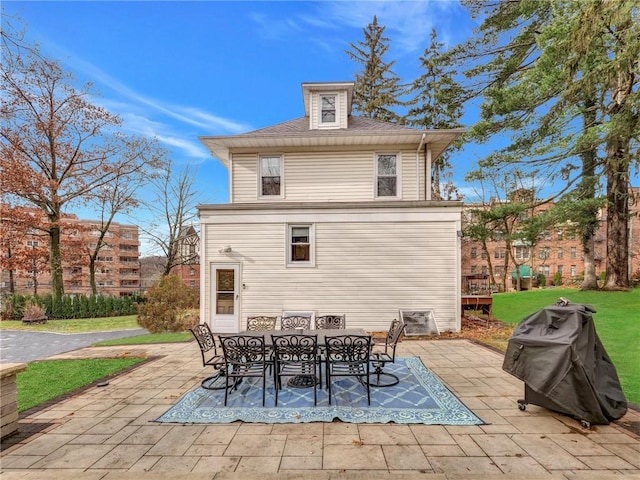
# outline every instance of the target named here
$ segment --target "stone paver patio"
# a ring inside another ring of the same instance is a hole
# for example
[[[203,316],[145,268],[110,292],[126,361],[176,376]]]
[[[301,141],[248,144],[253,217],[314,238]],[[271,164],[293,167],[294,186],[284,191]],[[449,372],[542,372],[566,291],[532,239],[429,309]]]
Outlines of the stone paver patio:
[[[123,347],[85,348],[53,358],[78,358],[144,354],[157,358],[113,379],[104,387],[94,387],[20,418],[19,443],[10,446],[5,442],[0,459],[0,472],[3,480],[52,478],[102,480],[160,478],[173,479],[312,479],[358,478],[371,480],[392,478],[437,480],[442,479],[604,479],[640,478],[640,437],[621,425],[639,426],[640,414],[632,410],[618,422],[585,430],[577,421],[530,404],[524,412],[517,408],[516,400],[523,395],[523,383],[501,370],[502,355],[465,340],[405,340],[399,344],[399,356],[418,356],[470,408],[488,424],[479,426],[448,426],[330,423],[282,424],[171,425],[152,422],[184,394],[196,386],[209,371],[201,368],[200,351],[195,343]]]

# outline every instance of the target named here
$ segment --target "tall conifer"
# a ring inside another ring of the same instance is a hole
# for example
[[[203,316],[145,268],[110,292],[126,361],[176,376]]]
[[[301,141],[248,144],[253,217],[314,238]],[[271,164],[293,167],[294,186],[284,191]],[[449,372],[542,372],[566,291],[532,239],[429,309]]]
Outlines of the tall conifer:
[[[392,110],[395,107],[406,105],[400,98],[405,92],[405,88],[400,84],[400,79],[392,70],[395,61],[385,62],[384,56],[388,52],[390,40],[383,35],[385,27],[378,24],[377,17],[374,16],[373,21],[363,29],[364,40],[354,43],[350,43],[351,50],[345,51],[349,58],[362,66],[362,71],[355,75],[353,106],[362,116],[386,122],[401,123],[402,117]]]
[[[426,129],[450,129],[463,127],[459,121],[463,114],[464,89],[454,78],[455,74],[443,51],[444,44],[438,41],[435,28],[431,31],[430,43],[419,60],[423,74],[414,81],[412,86],[414,94],[410,109],[406,118],[406,123]],[[451,169],[449,158],[452,152],[448,150],[442,154],[432,166],[432,190],[433,198],[438,199],[442,198],[451,199],[457,195],[457,191],[450,180],[445,185],[441,185],[443,179],[451,173],[446,172]],[[455,146],[459,147],[460,143]]]

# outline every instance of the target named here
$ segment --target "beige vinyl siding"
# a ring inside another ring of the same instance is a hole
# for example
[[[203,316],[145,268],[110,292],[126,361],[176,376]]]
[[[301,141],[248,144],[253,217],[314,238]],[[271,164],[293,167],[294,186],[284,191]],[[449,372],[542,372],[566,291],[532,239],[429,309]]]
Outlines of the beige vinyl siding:
[[[248,315],[278,315],[284,310],[314,310],[318,315],[331,313],[346,314],[348,325],[374,331],[386,330],[401,308],[433,308],[439,328],[443,331],[459,329],[456,314],[457,272],[456,223],[448,221],[430,222],[335,222],[315,223],[316,253],[316,268],[287,268],[285,264],[287,222],[256,224],[226,224],[205,225],[206,269],[210,263],[230,262],[235,261],[241,264],[241,324]],[[220,255],[217,250],[229,243],[233,250],[233,255]],[[206,274],[204,292],[208,292],[210,279]],[[205,305],[206,318],[209,318],[210,305]]]
[[[231,203],[244,202],[254,202],[258,200],[258,155],[255,153],[247,154],[234,154],[232,162],[233,175],[231,179],[232,183],[232,194]]]
[[[380,147],[380,149],[363,151],[329,151],[284,153],[284,198],[276,200],[285,202],[318,201],[369,201],[374,199],[375,167],[375,153],[397,153],[401,159],[399,185],[401,196],[399,200],[418,200],[417,170],[415,150]],[[233,156],[232,203],[268,202],[274,199],[258,198],[258,190],[257,153],[235,153]],[[425,173],[423,164],[421,172]]]

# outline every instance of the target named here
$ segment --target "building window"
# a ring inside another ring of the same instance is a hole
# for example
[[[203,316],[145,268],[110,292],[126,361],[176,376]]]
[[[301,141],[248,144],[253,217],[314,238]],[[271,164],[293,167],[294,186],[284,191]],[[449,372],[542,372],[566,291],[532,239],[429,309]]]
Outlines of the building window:
[[[570,275],[571,277],[575,277],[576,275],[576,265],[571,265],[570,268]]]
[[[559,259],[563,259],[564,255],[563,249],[561,248],[559,248],[557,252],[557,258]]]
[[[27,246],[33,247],[37,247],[39,246],[39,242],[35,240],[27,240],[26,243]]]
[[[563,274],[563,265],[558,265],[557,268],[557,272],[561,277]]]
[[[191,285],[189,286],[193,288],[196,287],[196,281],[194,280],[190,280],[189,284]]]
[[[376,197],[398,197],[398,173],[397,154],[378,154],[376,158]]]
[[[515,258],[518,259],[528,259],[529,257],[529,247],[517,246],[515,248]]]
[[[543,260],[547,260],[550,256],[550,251],[548,247],[541,247],[539,251],[539,259],[545,261]]]
[[[487,255],[485,250],[481,250],[481,259],[485,260],[487,259]]]
[[[571,259],[576,259],[577,257],[577,251],[576,247],[571,247],[570,253]]]
[[[259,160],[260,182],[260,197],[271,196],[282,196],[282,156],[262,156]]]
[[[502,248],[497,248],[494,253],[494,258],[497,259],[504,259],[506,255],[506,249]]]
[[[190,276],[195,276],[195,269],[191,268],[189,272]]]
[[[320,98],[321,109],[321,113],[320,124],[333,124],[337,123],[336,99],[336,95],[322,95]]]
[[[563,230],[557,230],[557,240],[562,241],[564,237],[564,233]]]
[[[477,249],[474,247],[472,247],[471,250],[470,255],[472,259],[475,259],[477,256]]]
[[[313,225],[288,225],[288,243],[287,264],[290,266],[315,266],[314,231]]]

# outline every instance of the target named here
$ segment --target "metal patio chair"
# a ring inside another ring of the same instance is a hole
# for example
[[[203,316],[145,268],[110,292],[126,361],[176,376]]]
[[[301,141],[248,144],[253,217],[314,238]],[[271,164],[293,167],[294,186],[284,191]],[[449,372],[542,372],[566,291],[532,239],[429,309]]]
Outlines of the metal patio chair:
[[[291,377],[288,384],[293,387],[303,388],[312,385],[314,390],[314,406],[317,405],[317,389],[318,377],[317,373],[318,361],[318,348],[317,335],[308,335],[289,334],[285,335],[272,335],[272,343],[274,352],[276,392],[275,397],[275,404],[278,405],[278,393],[282,388],[282,377]]]
[[[226,376],[224,405],[227,406],[229,388],[237,390],[237,385],[244,379],[250,377],[262,378],[262,406],[265,406],[265,400],[267,369],[274,364],[268,355],[265,346],[265,340],[263,336],[245,335],[235,335],[233,336],[221,336],[220,341],[222,345],[226,367]]]
[[[225,388],[224,385],[212,386],[220,378],[225,375],[225,362],[223,356],[219,353],[215,338],[207,323],[203,323],[189,329],[194,336],[199,346],[201,353],[203,366],[211,366],[215,370],[213,375],[202,380],[201,385],[204,389],[215,390]]]
[[[332,396],[332,377],[355,377],[366,389],[368,403],[370,406],[370,390],[368,380],[370,372],[371,337],[367,335],[341,335],[335,336],[327,337],[325,341],[325,351],[326,357],[325,361],[326,383],[328,389],[329,403],[331,406]]]
[[[401,320],[394,319],[391,323],[390,327],[384,342],[379,344],[374,343],[371,356],[371,363],[374,368],[369,377],[368,384],[374,387],[387,387],[395,385],[399,383],[399,379],[395,374],[383,371],[386,364],[395,362],[396,348],[399,341],[406,326]]]

